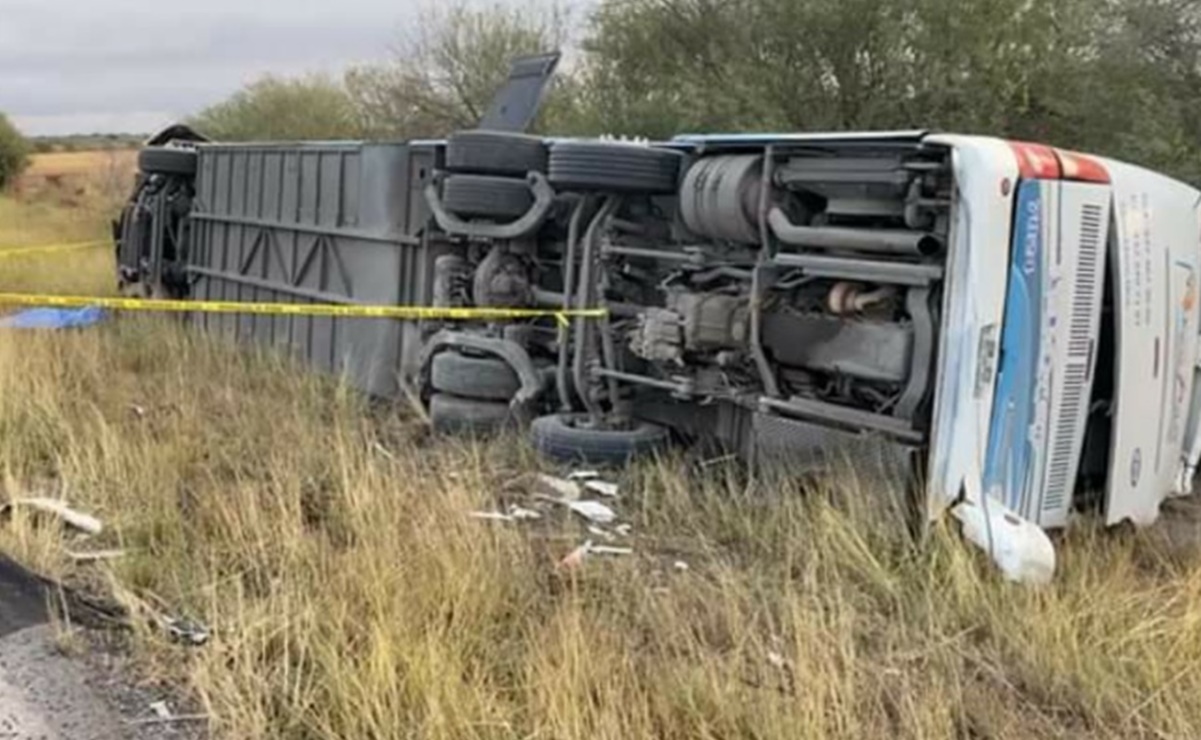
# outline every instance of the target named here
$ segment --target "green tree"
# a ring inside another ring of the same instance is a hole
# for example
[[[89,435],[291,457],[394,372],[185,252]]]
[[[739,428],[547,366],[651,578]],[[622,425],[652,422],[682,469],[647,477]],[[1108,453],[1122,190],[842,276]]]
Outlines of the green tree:
[[[1031,80],[1059,65],[1068,52],[1057,45],[1050,19],[1079,0],[1045,3],[1010,0],[967,1],[959,0],[627,0],[603,4],[593,18],[594,30],[586,44],[593,93],[602,110],[618,112],[617,126],[650,128],[660,135],[667,129],[848,129],[923,125],[963,129],[998,121]]]
[[[3,113],[0,113],[0,189],[7,187],[21,174],[27,165],[30,152],[30,147],[29,143]]]
[[[1201,9],[1191,0],[793,0],[605,0],[594,13],[578,76],[582,89],[576,116],[594,130],[663,137],[684,130],[832,130],[918,127],[1036,139],[1144,163],[1195,181],[1201,176]]]
[[[355,139],[363,135],[359,116],[345,86],[322,74],[289,79],[268,76],[253,82],[224,101],[203,110],[189,121],[195,128],[213,139],[229,141],[270,141]]]

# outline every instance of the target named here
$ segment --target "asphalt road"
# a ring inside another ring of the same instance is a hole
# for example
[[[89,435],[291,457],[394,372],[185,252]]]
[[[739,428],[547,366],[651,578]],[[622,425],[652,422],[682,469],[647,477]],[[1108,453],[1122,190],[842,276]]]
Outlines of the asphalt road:
[[[38,578],[7,557],[0,555],[0,638],[10,634],[48,621],[47,588]]]
[[[0,555],[0,740],[118,740],[129,736],[125,727],[85,680],[79,666],[57,648],[52,629],[49,625],[48,589],[38,578],[6,557]]]

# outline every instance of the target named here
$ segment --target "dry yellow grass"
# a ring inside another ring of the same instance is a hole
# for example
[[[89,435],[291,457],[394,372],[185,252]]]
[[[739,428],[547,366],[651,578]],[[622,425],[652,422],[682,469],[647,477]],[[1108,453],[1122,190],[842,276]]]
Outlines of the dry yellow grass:
[[[850,738],[1201,737],[1201,565],[1196,554],[1171,548],[1157,531],[1120,535],[1079,527],[1062,542],[1062,571],[1052,586],[1034,590],[1002,583],[983,560],[950,533],[938,531],[923,549],[907,542],[889,491],[849,478],[828,489],[803,491],[790,479],[748,481],[731,468],[700,475],[673,461],[623,472],[620,510],[633,527],[633,558],[595,559],[567,577],[553,563],[589,535],[562,514],[528,526],[475,522],[466,512],[526,497],[537,461],[516,440],[475,447],[433,441],[399,409],[372,408],[354,394],[278,359],[240,350],[168,322],[126,318],[86,332],[0,335],[0,478],[6,491],[58,491],[105,520],[110,530],[94,546],[122,546],[132,554],[108,566],[119,593],[157,599],[212,626],[214,641],[198,650],[172,646],[153,630],[139,629],[136,643],[151,668],[188,686],[211,712],[218,736],[234,738]],[[0,547],[55,575],[68,573],[61,533],[16,521],[0,530]]]
[[[97,295],[110,294],[115,287],[112,248],[100,245],[91,249],[65,254],[24,254],[19,257],[5,257],[5,251],[111,239],[110,220],[114,217],[132,185],[134,158],[132,153],[116,151],[37,155],[16,188],[6,197],[0,197],[0,292],[16,292],[35,289],[46,292]]]
[[[99,172],[114,168],[131,172],[136,163],[136,150],[95,150],[91,151],[45,153],[33,157],[30,166],[24,174],[25,179],[42,179],[75,175],[90,177]]]
[[[111,236],[106,230],[96,211],[43,202],[33,203],[23,203],[13,199],[0,197],[0,251],[15,248],[24,248],[68,242],[85,241]]]

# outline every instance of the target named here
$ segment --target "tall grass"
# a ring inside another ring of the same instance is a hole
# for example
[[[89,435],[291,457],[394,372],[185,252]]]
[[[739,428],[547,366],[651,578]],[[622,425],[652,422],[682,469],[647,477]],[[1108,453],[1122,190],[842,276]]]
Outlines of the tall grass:
[[[532,506],[533,472],[542,466],[517,439],[475,445],[433,440],[402,409],[372,406],[345,388],[276,359],[192,333],[174,322],[123,318],[89,331],[51,334],[0,333],[0,480],[6,493],[58,493],[103,518],[109,530],[90,546],[123,546],[130,555],[88,575],[134,603],[147,599],[212,626],[213,640],[199,649],[173,645],[154,629],[139,628],[135,643],[151,669],[190,688],[208,708],[217,735],[233,738],[388,738],[1197,737],[1201,735],[1201,573],[1196,554],[1174,548],[1157,531],[1119,535],[1079,526],[1061,542],[1061,573],[1049,588],[1008,585],[951,532],[939,530],[920,548],[908,541],[888,487],[853,477],[809,489],[786,477],[751,479],[733,467],[693,471],[680,459],[620,471],[631,558],[591,558],[578,570],[557,569],[555,562],[593,534],[553,507],[539,523],[478,522],[467,513],[516,501]],[[0,529],[0,547],[53,575],[81,577],[65,556],[65,534],[18,519]]]
[[[1079,529],[1063,542],[1063,572],[1050,588],[1035,590],[1001,583],[974,553],[941,531],[923,548],[912,547],[888,504],[889,494],[849,480],[829,489],[803,491],[790,480],[748,481],[738,473],[687,475],[670,462],[622,472],[622,513],[633,526],[634,557],[587,560],[582,570],[564,574],[553,563],[590,535],[562,514],[525,526],[468,519],[469,511],[526,498],[536,461],[513,439],[479,447],[431,441],[398,410],[370,408],[353,394],[270,358],[248,354],[165,323],[124,320],[85,334],[0,335],[0,468],[9,491],[59,491],[107,521],[110,543],[133,553],[111,567],[121,588],[170,605],[213,626],[214,641],[199,650],[173,647],[151,630],[139,642],[163,672],[196,690],[227,737],[613,737],[1079,737],[1196,737],[1201,728],[1201,572],[1194,557],[1172,550],[1154,533],[1120,536]],[[53,574],[68,570],[57,532],[18,526],[4,529],[0,543]]]

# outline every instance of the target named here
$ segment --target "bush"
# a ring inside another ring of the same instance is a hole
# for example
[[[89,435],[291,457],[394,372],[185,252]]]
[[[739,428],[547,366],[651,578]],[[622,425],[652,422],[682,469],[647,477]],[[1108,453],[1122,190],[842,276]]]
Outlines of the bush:
[[[0,189],[7,187],[21,174],[27,165],[30,151],[30,147],[28,142],[3,113],[0,113]]]
[[[193,127],[210,138],[228,141],[266,141],[327,140],[360,138],[361,131],[355,109],[343,85],[325,76],[312,75],[306,77],[287,79],[269,76],[252,83],[226,100],[202,111],[189,122]]]

